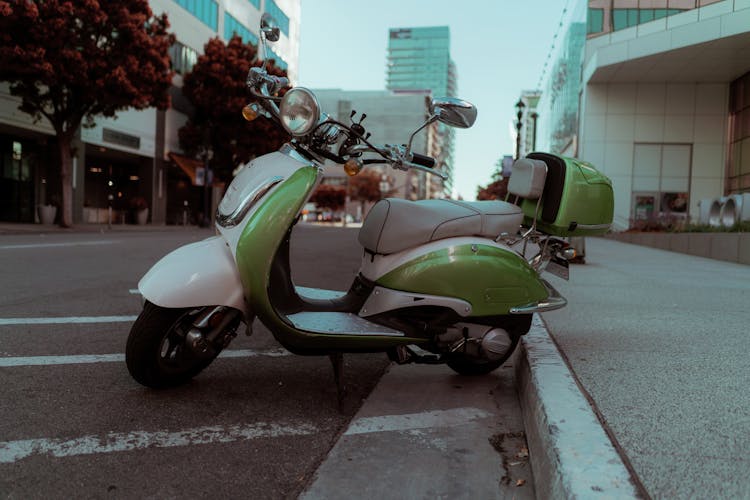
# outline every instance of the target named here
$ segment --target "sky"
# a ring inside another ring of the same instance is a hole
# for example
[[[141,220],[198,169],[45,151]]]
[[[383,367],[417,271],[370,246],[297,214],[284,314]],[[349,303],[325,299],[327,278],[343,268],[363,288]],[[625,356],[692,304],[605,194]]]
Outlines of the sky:
[[[472,103],[479,109],[475,125],[469,129],[456,129],[454,177],[454,190],[466,200],[475,200],[477,186],[489,184],[497,160],[504,155],[514,155],[515,145],[511,125],[515,116],[514,106],[522,91],[537,89],[566,5],[574,0],[301,0],[299,85],[310,88],[340,88],[344,90],[381,90],[385,88],[388,34],[390,28],[432,26],[450,26],[451,56],[457,66],[458,78],[458,96]]]

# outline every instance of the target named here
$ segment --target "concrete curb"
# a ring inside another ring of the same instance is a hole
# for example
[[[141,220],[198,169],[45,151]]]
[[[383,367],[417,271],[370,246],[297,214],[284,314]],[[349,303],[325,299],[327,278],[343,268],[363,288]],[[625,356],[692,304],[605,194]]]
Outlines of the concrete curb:
[[[578,386],[541,320],[536,314],[530,332],[521,339],[519,361],[516,365],[516,380],[527,436],[537,498],[639,498],[640,496],[628,470]]]

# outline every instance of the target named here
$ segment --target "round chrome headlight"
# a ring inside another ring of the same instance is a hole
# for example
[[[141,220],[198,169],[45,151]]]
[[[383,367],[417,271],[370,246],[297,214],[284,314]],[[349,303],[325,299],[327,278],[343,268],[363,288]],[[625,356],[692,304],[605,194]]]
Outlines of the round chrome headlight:
[[[320,107],[314,94],[308,89],[301,87],[295,87],[287,92],[282,99],[280,107],[280,114],[281,122],[285,129],[293,136],[302,136],[311,132],[318,122],[320,117]]]

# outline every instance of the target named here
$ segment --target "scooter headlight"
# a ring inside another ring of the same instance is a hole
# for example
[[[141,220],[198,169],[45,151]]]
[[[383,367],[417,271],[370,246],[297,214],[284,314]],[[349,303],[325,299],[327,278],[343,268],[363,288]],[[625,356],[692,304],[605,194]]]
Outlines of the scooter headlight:
[[[281,122],[285,129],[293,136],[302,136],[307,134],[312,131],[317,124],[320,118],[320,107],[314,94],[308,89],[301,87],[295,87],[287,92],[281,101],[280,110],[280,116]]]

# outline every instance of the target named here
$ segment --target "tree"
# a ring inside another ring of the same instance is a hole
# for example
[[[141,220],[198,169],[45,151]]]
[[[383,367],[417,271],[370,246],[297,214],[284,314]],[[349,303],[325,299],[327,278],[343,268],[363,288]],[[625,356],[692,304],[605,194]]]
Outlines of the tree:
[[[485,187],[479,186],[477,192],[477,200],[505,200],[507,193],[508,184],[509,178],[503,178],[494,181]]]
[[[320,184],[309,200],[314,203],[315,203],[318,208],[328,209],[334,212],[341,210],[345,206],[346,198],[346,188],[339,186],[328,184]]]
[[[477,200],[506,200],[509,177],[502,177],[502,159],[498,159],[495,165],[495,170],[492,175],[493,182],[484,187],[478,186],[477,189]]]
[[[383,196],[380,187],[380,174],[373,172],[363,172],[350,178],[347,189],[350,199],[360,201],[362,215],[364,215],[365,202],[375,202],[380,200]]]
[[[95,116],[114,117],[117,112],[128,108],[143,109],[150,107],[165,109],[169,104],[168,90],[172,79],[168,50],[175,38],[166,31],[169,26],[166,15],[154,17],[146,0],[125,0],[101,2],[94,0],[67,1],[63,0],[0,0],[0,81],[9,81],[11,94],[21,98],[20,110],[31,115],[37,121],[46,117],[55,131],[60,163],[62,204],[61,227],[72,226],[72,142],[81,125],[92,126]]]
[[[249,123],[242,118],[241,110],[252,99],[246,87],[246,80],[249,69],[254,66],[261,66],[263,62],[256,60],[257,48],[249,43],[245,44],[239,36],[234,35],[226,45],[220,38],[209,39],[204,48],[204,54],[199,57],[197,63],[184,79],[183,93],[195,108],[193,114],[185,125],[179,131],[180,144],[184,152],[204,160],[209,149],[212,153],[209,165],[214,171],[216,177],[226,180],[231,179],[231,172],[239,165],[245,163],[254,157],[278,149],[290,136],[277,124],[261,117]],[[284,72],[269,62],[268,73],[285,77]]]

